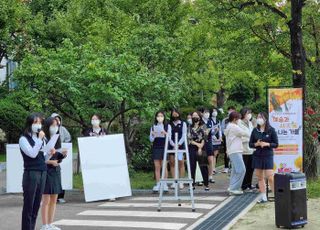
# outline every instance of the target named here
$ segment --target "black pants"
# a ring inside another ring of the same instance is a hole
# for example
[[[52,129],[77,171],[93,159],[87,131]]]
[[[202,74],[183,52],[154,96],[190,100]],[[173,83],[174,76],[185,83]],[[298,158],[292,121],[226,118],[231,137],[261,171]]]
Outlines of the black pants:
[[[61,190],[63,191],[59,194],[57,199],[64,199],[65,195],[65,190]]]
[[[228,156],[226,152],[227,150],[226,143],[226,139],[224,135],[223,136],[223,140],[222,144],[224,151],[224,168],[229,168],[229,163],[230,161]],[[216,162],[218,159],[219,153],[216,158]]]
[[[33,230],[35,229],[38,212],[43,194],[46,181],[46,171],[24,171],[23,178],[23,197],[24,199],[22,215],[22,230]]]
[[[201,156],[198,156],[198,147],[194,145],[189,145],[190,166],[191,172],[191,176],[193,180],[193,183],[195,183],[196,168],[197,162]],[[199,162],[199,164],[202,176],[204,181],[204,185],[207,186],[208,186],[209,183],[208,178],[208,165]]]
[[[251,188],[252,184],[252,179],[254,170],[252,166],[252,155],[243,155],[243,160],[246,168],[246,172],[242,185],[242,189],[244,190],[248,188]]]

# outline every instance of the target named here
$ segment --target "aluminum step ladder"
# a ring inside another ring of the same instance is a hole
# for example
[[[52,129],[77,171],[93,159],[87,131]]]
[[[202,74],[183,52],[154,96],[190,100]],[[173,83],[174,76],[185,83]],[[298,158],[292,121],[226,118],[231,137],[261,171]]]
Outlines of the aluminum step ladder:
[[[192,212],[195,212],[194,196],[193,191],[193,180],[191,177],[190,160],[189,155],[188,144],[186,135],[184,135],[184,143],[185,149],[178,149],[178,133],[175,133],[175,147],[172,151],[168,149],[169,145],[169,137],[167,134],[166,137],[165,148],[162,166],[162,172],[160,182],[160,191],[159,196],[158,207],[157,211],[161,212],[161,205],[163,200],[174,200],[178,201],[178,206],[181,206],[181,200],[191,200],[192,208]],[[175,174],[175,178],[171,179],[165,178],[167,167],[167,161],[168,153],[173,153],[175,158],[175,168],[174,166]],[[188,178],[179,178],[179,174],[178,153],[182,153],[186,155],[187,170]],[[171,183],[175,184],[174,193],[174,197],[164,196],[163,195],[164,184]],[[189,190],[190,196],[179,196],[179,183],[185,183],[189,185]]]

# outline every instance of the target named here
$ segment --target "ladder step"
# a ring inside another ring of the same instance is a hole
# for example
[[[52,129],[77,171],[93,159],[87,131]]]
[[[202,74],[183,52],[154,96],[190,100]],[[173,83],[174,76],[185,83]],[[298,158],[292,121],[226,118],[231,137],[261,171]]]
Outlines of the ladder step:
[[[176,150],[167,150],[167,153],[176,153]],[[177,150],[178,153],[186,153],[186,150]]]
[[[192,184],[193,180],[193,179],[184,178],[180,178],[178,179],[160,179],[160,182],[175,183],[184,182],[189,183],[191,182]]]
[[[191,200],[193,199],[189,196],[182,196],[174,197],[164,196],[163,195],[162,200],[172,201],[181,200]]]

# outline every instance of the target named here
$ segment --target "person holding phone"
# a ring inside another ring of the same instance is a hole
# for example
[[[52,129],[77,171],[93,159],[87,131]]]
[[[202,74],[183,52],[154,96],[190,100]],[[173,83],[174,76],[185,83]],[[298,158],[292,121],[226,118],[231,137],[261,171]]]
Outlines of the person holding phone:
[[[274,190],[273,178],[274,172],[273,173],[274,156],[273,149],[278,147],[278,137],[276,132],[274,128],[270,124],[268,120],[268,116],[265,112],[260,112],[257,117],[257,128],[253,129],[250,139],[249,144],[250,148],[254,148],[255,149],[252,160],[252,165],[255,170],[256,175],[258,179],[259,189],[261,194],[261,198],[257,203],[263,203],[267,202],[265,178],[267,178],[273,192]]]
[[[42,207],[41,209],[43,226],[42,226],[41,230],[59,230],[61,229],[52,224],[53,223],[56,207],[56,203],[58,195],[62,192],[61,177],[61,171],[60,164],[67,155],[67,151],[61,148],[61,140],[59,136],[55,146],[55,153],[47,162],[47,175],[45,187],[44,192],[42,198]],[[45,120],[44,125],[44,131],[46,135],[46,139],[49,141],[54,135],[59,134],[59,128],[58,121],[55,117],[50,117]]]
[[[19,145],[20,149],[23,159],[24,165],[24,169],[22,185],[23,189],[23,200],[22,223],[21,230],[35,230],[36,222],[41,201],[45,186],[47,173],[47,167],[46,162],[54,153],[54,149],[49,153],[44,152],[42,149],[45,144],[45,134],[42,130],[42,115],[38,113],[33,113],[27,117],[24,130],[22,135],[19,140]]]

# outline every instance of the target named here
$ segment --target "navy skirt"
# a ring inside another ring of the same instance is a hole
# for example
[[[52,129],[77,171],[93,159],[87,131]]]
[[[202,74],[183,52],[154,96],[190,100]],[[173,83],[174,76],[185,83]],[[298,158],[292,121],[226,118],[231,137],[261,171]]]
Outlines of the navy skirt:
[[[45,186],[44,192],[43,194],[49,195],[58,194],[62,193],[61,176],[60,167],[59,168],[55,167],[57,168],[48,168],[47,173],[46,185]]]
[[[153,148],[152,151],[152,160],[163,160],[164,150],[164,148]]]
[[[266,170],[273,169],[274,159],[273,160],[273,155],[267,156],[258,156],[254,154],[252,160],[252,167],[255,169],[261,169]]]

